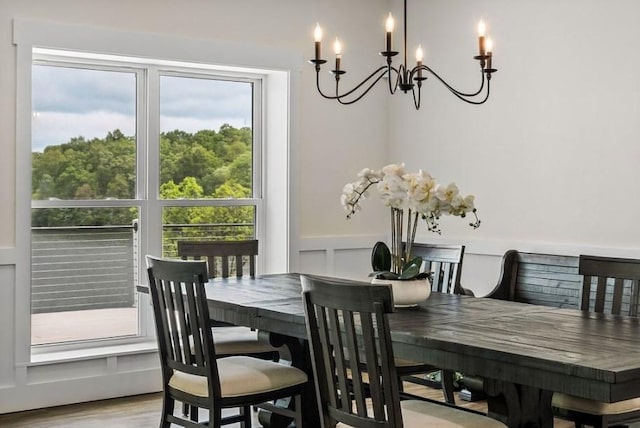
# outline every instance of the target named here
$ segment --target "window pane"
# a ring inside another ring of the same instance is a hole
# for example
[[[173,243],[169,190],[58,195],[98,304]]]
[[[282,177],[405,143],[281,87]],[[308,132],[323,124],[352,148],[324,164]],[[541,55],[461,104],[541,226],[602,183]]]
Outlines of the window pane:
[[[44,65],[33,65],[32,174],[32,198],[36,200],[58,199],[69,200],[79,199],[86,200],[115,198],[120,199],[133,199],[135,195],[135,179],[136,75],[130,72],[108,71]]]
[[[56,209],[32,209],[32,286],[31,301],[32,323],[32,345],[125,336],[138,334],[137,307],[135,288],[137,263],[134,259],[138,228],[133,225],[138,215],[138,208],[56,208]]]
[[[252,84],[244,82],[173,76],[162,76],[160,82],[160,122],[161,130],[160,153],[160,199],[246,198],[253,196],[252,109]]]
[[[207,240],[232,240],[255,239],[255,206],[236,206],[232,207],[164,207],[163,212],[163,257],[177,257],[177,241],[184,240],[202,241]]]

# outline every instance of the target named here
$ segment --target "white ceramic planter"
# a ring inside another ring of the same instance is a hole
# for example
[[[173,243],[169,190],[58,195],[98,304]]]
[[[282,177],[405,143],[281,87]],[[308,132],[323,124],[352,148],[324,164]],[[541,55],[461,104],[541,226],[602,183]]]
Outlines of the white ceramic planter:
[[[431,285],[429,279],[405,280],[391,280],[374,278],[371,282],[373,284],[391,284],[394,301],[394,306],[399,307],[408,307],[415,306],[420,302],[427,300],[431,292]]]

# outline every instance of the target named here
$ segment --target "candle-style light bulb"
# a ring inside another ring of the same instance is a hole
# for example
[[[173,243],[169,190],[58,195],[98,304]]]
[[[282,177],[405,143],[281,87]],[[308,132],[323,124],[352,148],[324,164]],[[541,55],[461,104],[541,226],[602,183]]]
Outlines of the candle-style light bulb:
[[[319,23],[317,23],[314,32],[314,38],[315,42],[321,42],[322,40],[323,32],[322,34],[322,29],[319,25]]]
[[[421,49],[421,45],[420,44],[416,50],[416,60],[418,64],[421,64],[423,60],[424,56],[424,53],[422,47]]]
[[[334,49],[336,57],[335,60],[335,71],[340,71],[341,61],[342,50],[342,46],[341,43],[337,37],[336,38],[334,44]]]
[[[493,42],[491,38],[490,37],[486,37],[485,44],[485,49],[487,54],[489,55],[492,53],[493,49]]]
[[[391,13],[390,12],[387,18],[385,26],[386,32],[386,41],[385,48],[386,52],[390,52],[392,49],[392,34],[394,29],[395,23],[393,17]]]
[[[478,36],[480,37],[484,37],[486,33],[486,25],[483,19],[481,19],[478,24],[477,26]]]
[[[479,22],[477,27],[479,44],[479,54],[481,57],[485,56],[485,41],[486,25],[483,19],[482,18]]]
[[[486,39],[486,47],[487,63],[486,68],[488,69],[492,69],[492,61],[493,43],[492,39],[488,36]]]
[[[317,23],[314,31],[315,47],[315,60],[320,62],[321,58],[321,46],[322,34],[322,30],[318,23]]]
[[[395,21],[390,11],[389,14],[386,20],[385,28],[387,33],[390,33],[394,31]]]
[[[334,42],[334,51],[336,55],[336,56],[340,56],[342,53],[342,47],[341,43],[337,37],[336,38]]]
[[[422,48],[420,44],[416,50],[416,61],[418,69],[417,72],[417,78],[421,80],[423,76],[421,67],[423,63],[424,53]]]

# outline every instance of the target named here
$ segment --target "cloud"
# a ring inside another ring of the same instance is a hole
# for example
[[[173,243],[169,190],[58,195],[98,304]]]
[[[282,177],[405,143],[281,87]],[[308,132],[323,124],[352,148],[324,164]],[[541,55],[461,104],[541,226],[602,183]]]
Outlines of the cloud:
[[[34,115],[32,122],[32,150],[40,152],[47,146],[67,143],[71,138],[82,137],[86,140],[106,137],[107,133],[119,129],[124,135],[131,136],[135,135],[135,117],[113,112],[96,111],[83,114],[68,112],[45,112]]]
[[[33,70],[33,110],[40,113],[48,112],[85,113],[99,111],[123,114],[135,114],[136,108],[136,77],[133,73],[38,65],[34,65]]]
[[[198,78],[190,78],[170,76],[161,76],[160,91],[161,115],[177,117],[203,118],[233,117],[235,121],[249,119],[251,114],[252,90],[251,84],[246,82],[236,82]]]
[[[104,138],[108,132],[119,129],[126,135],[135,136],[136,92],[136,74],[126,71],[96,70],[46,65],[33,65],[33,106],[32,147],[34,151],[42,151],[46,146],[66,143],[72,138],[81,136],[88,140],[94,138]],[[252,126],[252,83],[205,78],[162,75],[160,81],[160,96],[161,132],[178,129],[192,133],[205,129],[217,130],[225,123],[235,127]]]

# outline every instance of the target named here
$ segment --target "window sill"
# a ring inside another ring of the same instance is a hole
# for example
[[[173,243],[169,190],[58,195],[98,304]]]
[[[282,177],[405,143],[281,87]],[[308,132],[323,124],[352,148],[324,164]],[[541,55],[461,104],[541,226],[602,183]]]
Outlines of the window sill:
[[[121,356],[152,353],[157,353],[157,344],[155,340],[126,344],[109,345],[80,349],[54,351],[44,351],[34,354],[32,351],[31,362],[26,365],[31,366],[37,366],[63,362],[70,362]]]

